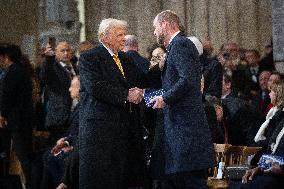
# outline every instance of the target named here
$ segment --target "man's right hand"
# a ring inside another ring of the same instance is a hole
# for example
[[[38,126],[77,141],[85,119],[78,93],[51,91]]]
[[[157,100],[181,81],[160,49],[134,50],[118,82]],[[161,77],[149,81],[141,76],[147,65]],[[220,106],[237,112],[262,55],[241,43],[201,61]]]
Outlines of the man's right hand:
[[[127,100],[132,103],[133,103],[137,104],[141,102],[143,98],[143,89],[141,89],[136,87],[134,88],[129,89]]]
[[[251,169],[247,170],[245,174],[242,178],[242,183],[244,183],[244,184],[248,182],[248,180],[253,180],[253,178],[261,173],[261,168],[259,167],[258,167]]]
[[[63,184],[65,183],[60,183],[57,187],[56,189],[67,189],[67,185]]]
[[[56,145],[52,148],[51,153],[55,155],[56,154],[60,152],[62,148],[64,148],[66,146],[65,142],[65,138],[60,138],[56,143]]]
[[[0,115],[0,128],[4,128],[7,124],[7,122],[5,118]]]

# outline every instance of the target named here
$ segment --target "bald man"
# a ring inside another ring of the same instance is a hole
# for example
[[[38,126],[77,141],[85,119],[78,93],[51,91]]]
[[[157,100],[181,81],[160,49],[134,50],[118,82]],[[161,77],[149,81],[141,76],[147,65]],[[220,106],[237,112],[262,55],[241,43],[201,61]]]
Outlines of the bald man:
[[[75,64],[72,64],[71,59],[73,58],[71,45],[67,41],[59,42],[54,50],[48,45],[46,51],[46,59],[42,67],[40,75],[41,79],[44,89],[46,112],[45,126],[50,132],[50,140],[51,146],[59,138],[60,138],[66,129],[66,122],[69,116],[72,104],[72,101],[68,90],[71,82],[72,77],[77,73]]]

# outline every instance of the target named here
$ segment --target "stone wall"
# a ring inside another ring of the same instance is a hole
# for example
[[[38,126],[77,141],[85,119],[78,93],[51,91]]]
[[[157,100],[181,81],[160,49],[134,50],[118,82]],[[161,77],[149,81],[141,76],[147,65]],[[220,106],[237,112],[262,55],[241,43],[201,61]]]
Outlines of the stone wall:
[[[278,70],[282,73],[284,73],[284,4],[283,0],[273,0],[272,6],[273,5],[272,17],[273,22],[272,26],[273,40],[273,51],[274,59],[277,70]]]
[[[255,48],[262,51],[265,45],[271,42],[272,23],[271,18],[271,0],[228,0],[224,1],[218,0],[122,0],[118,1],[114,0],[85,0],[86,12],[86,35],[88,40],[97,40],[97,31],[100,21],[104,18],[112,17],[126,20],[130,24],[129,33],[137,35],[140,42],[140,47],[142,55],[146,53],[146,48],[155,42],[155,38],[153,34],[153,29],[152,22],[156,14],[163,10],[170,9],[174,11],[179,15],[186,30],[186,35],[194,35],[203,40],[207,35],[213,42],[215,50],[219,49],[220,45],[228,41],[236,41],[241,47],[248,48]]]
[[[38,0],[0,0],[0,42],[4,43],[5,42],[13,43],[19,45],[21,45],[24,53],[29,55],[30,58],[33,62],[35,59],[35,55],[37,43],[38,29],[37,22],[38,24]]]
[[[133,34],[137,35],[140,42],[141,53],[145,55],[147,47],[155,43],[152,22],[156,14],[163,10],[169,9],[173,10],[179,15],[186,30],[187,36],[194,35],[202,39],[208,36],[212,40],[215,50],[219,49],[221,44],[228,41],[235,41],[245,48],[255,48],[262,51],[264,46],[271,41],[272,31],[272,0],[200,0],[100,0],[84,0],[85,7],[86,35],[87,39],[97,41],[97,31],[100,21],[104,18],[112,17],[126,20],[129,24],[129,34]],[[78,14],[76,8],[76,0],[1,0],[0,13],[0,42],[11,42],[25,46],[26,49],[33,49],[35,45],[43,44],[48,36],[53,35],[60,38],[70,38],[74,43],[79,42],[79,33],[80,25],[78,21]]]

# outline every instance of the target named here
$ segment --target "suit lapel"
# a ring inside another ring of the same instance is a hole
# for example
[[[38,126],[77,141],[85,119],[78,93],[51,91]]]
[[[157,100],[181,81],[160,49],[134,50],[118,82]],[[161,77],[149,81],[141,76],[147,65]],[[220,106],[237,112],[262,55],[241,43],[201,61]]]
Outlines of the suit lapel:
[[[162,73],[163,75],[167,67],[167,63],[169,55],[169,53],[171,49],[173,42],[173,40],[166,49],[166,54],[164,66]]]
[[[59,63],[61,62],[56,61],[56,66],[57,66],[59,70],[57,71],[61,72],[59,74],[60,76],[64,75],[66,79],[71,81],[71,79],[70,75],[66,69]]]
[[[166,49],[167,52],[166,53],[165,61],[164,68],[162,72],[162,74],[163,74],[167,67],[167,63],[170,52],[171,49],[173,45],[177,39],[178,38],[180,38],[178,37],[185,35],[181,32],[179,32],[173,39],[169,45]]]
[[[108,64],[108,66],[112,73],[116,73],[114,74],[116,75],[112,76],[118,78],[121,82],[126,83],[126,81],[123,76],[115,62],[113,58],[107,50],[102,44],[101,46],[103,54],[104,52],[104,57],[106,57],[106,64]],[[122,68],[124,69],[123,63],[122,62],[123,62],[120,56],[119,57],[120,61],[121,61]]]

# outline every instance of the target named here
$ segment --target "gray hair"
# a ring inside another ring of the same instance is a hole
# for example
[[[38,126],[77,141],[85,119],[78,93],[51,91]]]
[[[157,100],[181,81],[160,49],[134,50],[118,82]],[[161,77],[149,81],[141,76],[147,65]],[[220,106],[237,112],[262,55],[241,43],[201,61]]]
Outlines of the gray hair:
[[[126,35],[125,38],[125,46],[128,47],[138,47],[138,41],[136,36],[134,35]]]
[[[107,19],[103,19],[100,24],[99,26],[98,33],[98,38],[100,42],[102,38],[102,37],[106,35],[108,35],[109,31],[114,28],[120,28],[127,29],[127,22],[123,20],[113,19],[114,18],[109,18]]]
[[[163,11],[156,16],[156,19],[158,22],[160,24],[165,21],[169,23],[172,27],[176,26],[181,29],[182,27],[180,20],[177,14],[174,12],[170,10],[167,10]]]

